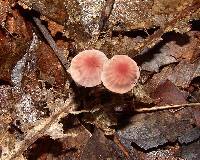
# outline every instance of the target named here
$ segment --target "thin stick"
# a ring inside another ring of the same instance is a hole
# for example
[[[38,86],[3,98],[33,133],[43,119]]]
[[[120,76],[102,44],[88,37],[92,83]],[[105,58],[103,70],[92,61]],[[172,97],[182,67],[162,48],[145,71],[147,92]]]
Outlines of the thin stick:
[[[122,144],[120,140],[118,135],[115,133],[114,135],[114,139],[113,140],[118,147],[123,153],[126,157],[128,159],[132,158],[130,157],[128,149]]]
[[[64,105],[62,109],[53,115],[52,115],[48,121],[43,127],[38,130],[36,129],[35,133],[34,133],[30,135],[25,137],[23,141],[21,143],[19,149],[16,150],[18,151],[12,152],[8,155],[6,156],[9,156],[4,159],[1,160],[12,160],[18,157],[31,145],[39,138],[43,136],[46,130],[49,129],[52,124],[57,120],[58,120],[59,116],[60,116],[64,113],[66,113],[65,116],[70,113],[70,110],[71,112],[74,106],[71,100],[69,102]],[[34,129],[35,128],[31,129],[34,130]],[[44,121],[46,121],[45,119]],[[36,127],[37,129],[37,126]]]
[[[160,106],[156,106],[149,108],[145,108],[135,109],[134,111],[139,113],[148,112],[161,110],[172,109],[184,107],[187,107],[200,106],[200,103],[191,103],[187,104],[183,104],[177,105],[172,105]]]
[[[40,19],[35,17],[33,17],[33,19],[36,24],[40,30],[47,41],[54,52],[58,58],[59,60],[65,68],[66,70],[67,68],[67,62],[68,62],[66,57],[65,57],[63,52],[58,48],[54,40],[49,32],[46,28],[42,23]]]

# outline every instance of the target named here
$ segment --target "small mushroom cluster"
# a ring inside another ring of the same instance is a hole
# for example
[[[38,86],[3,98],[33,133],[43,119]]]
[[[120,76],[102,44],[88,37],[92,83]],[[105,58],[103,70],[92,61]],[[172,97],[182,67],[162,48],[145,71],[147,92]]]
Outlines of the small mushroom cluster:
[[[109,90],[116,93],[122,94],[127,92],[131,90],[136,84],[139,78],[140,74],[139,67],[138,67],[136,62],[132,59],[126,55],[116,55],[114,56],[110,59],[108,59],[104,53],[98,50],[91,49],[93,50],[86,50],[81,52],[72,59],[70,68],[69,69],[69,73],[70,73],[73,80],[80,85],[86,87],[93,87],[102,83],[103,81],[103,85]]]

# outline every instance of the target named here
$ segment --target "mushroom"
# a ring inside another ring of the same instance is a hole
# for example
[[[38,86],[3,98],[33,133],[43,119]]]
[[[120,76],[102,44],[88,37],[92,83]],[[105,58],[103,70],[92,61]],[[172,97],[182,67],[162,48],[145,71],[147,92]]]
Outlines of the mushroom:
[[[131,90],[136,84],[139,78],[140,74],[139,67],[138,67],[136,62],[132,59],[126,55],[115,55],[109,60],[105,63],[103,67],[103,71],[101,77],[103,84],[107,89],[113,92],[121,94],[125,93]]]
[[[73,80],[80,85],[86,87],[93,87],[97,85],[101,84],[101,75],[104,63],[108,60],[108,59],[104,53],[98,50],[91,49],[93,50],[85,50],[81,52],[72,59],[70,68],[69,69],[69,73],[70,73]]]

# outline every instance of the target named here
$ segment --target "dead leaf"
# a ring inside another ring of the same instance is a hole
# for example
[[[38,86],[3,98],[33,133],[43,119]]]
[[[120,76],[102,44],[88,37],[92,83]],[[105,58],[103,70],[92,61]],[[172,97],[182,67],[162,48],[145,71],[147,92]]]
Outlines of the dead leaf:
[[[144,70],[152,72],[159,72],[160,67],[171,64],[177,62],[177,59],[175,58],[171,55],[166,52],[162,51],[165,49],[161,49],[161,53],[159,53],[153,54],[153,55],[150,61],[147,61],[142,64],[141,69]]]
[[[120,152],[116,152],[116,151],[113,145],[109,140],[104,137],[104,133],[101,131],[96,129],[92,136],[89,140],[85,147],[84,148],[80,157],[81,160],[93,160],[110,159],[118,159],[125,158],[122,156],[121,158]]]
[[[151,93],[151,97],[154,98],[157,103],[157,105],[168,105],[166,104],[170,105],[181,104],[185,104],[188,102],[186,101],[187,95],[184,95],[183,92],[180,91],[171,81],[167,80],[166,81],[160,84],[159,85],[154,91],[155,92]]]
[[[187,111],[187,109],[177,113],[172,113],[168,111],[162,112],[151,113],[143,114],[139,114],[134,116],[126,127],[122,129],[117,132],[121,140],[127,147],[131,149],[131,144],[134,144],[133,143],[137,146],[145,150],[148,150],[163,145],[170,142],[175,142],[179,137],[184,135],[188,132],[193,130],[192,123],[191,125],[190,121],[192,117],[192,114]],[[195,138],[197,137],[191,137],[190,141],[197,139]],[[189,134],[192,136],[192,132]],[[200,132],[197,132],[198,135]]]
[[[172,74],[171,72],[171,74],[167,76],[169,80],[171,80],[176,86],[180,87],[185,88],[189,87],[189,85],[193,79],[199,76],[200,76],[200,60],[198,60],[193,63],[185,62],[187,61],[181,61],[174,69]]]
[[[198,160],[200,158],[199,149],[200,145],[200,141],[196,141],[198,142],[195,142],[191,144],[188,145],[184,145],[180,152],[182,158],[183,157],[185,159],[191,159]]]
[[[16,10],[12,10],[12,12],[5,23],[8,30],[7,32],[3,32],[3,30],[0,30],[0,57],[0,73],[1,71],[0,79],[8,82],[11,83],[11,73],[13,68],[17,62],[19,60],[20,60],[25,53],[29,46],[32,38],[32,31],[31,27],[24,19],[19,13],[20,12]],[[16,37],[15,37],[11,34],[16,34]]]

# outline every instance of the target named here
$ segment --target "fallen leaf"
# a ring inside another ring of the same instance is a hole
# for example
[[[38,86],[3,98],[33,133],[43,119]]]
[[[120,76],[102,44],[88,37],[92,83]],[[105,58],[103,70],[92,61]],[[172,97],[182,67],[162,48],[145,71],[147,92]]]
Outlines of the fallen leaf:
[[[155,89],[153,93],[151,93],[151,97],[154,98],[157,103],[157,105],[168,105],[166,104],[170,105],[181,104],[185,104],[188,102],[186,101],[187,95],[184,95],[183,92],[180,91],[179,88],[176,87],[171,81],[167,80],[163,82],[164,83],[159,84],[159,86]]]
[[[141,69],[144,70],[152,72],[159,72],[160,67],[171,64],[177,62],[177,59],[175,58],[171,55],[166,52],[162,51],[165,49],[161,49],[161,52],[159,53],[153,54],[153,55],[150,61],[147,61],[142,64]]]
[[[163,112],[161,111],[154,113],[138,114],[131,118],[128,125],[120,130],[117,131],[118,134],[121,140],[127,147],[131,149],[131,144],[134,144],[139,147],[145,150],[147,150],[159,147],[165,145],[165,144],[177,141],[179,137],[184,135],[188,132],[193,130],[193,126],[190,122],[192,117],[192,114],[187,111],[187,109],[183,110],[178,112],[179,113],[174,113],[167,111]],[[190,141],[196,140],[196,136],[192,138],[192,132],[190,132],[191,137]],[[197,132],[199,135],[200,133]]]
[[[92,136],[89,140],[85,147],[84,148],[80,157],[81,160],[93,160],[110,159],[120,159],[125,157],[121,157],[120,152],[116,152],[115,148],[111,145],[114,145],[105,137],[103,132],[99,130],[96,129]]]
[[[191,144],[187,145],[185,145],[183,146],[180,152],[182,158],[183,157],[185,159],[191,159],[198,160],[200,157],[199,149],[200,147],[200,141],[198,141]]]
[[[9,27],[7,33],[2,30],[0,30],[0,71],[1,72],[0,79],[8,82],[11,83],[11,73],[13,68],[17,62],[19,60],[20,60],[25,53],[29,46],[32,38],[32,30],[30,24],[26,22],[24,18],[18,13],[20,12],[16,10],[12,10],[12,11],[6,22],[5,22],[7,26],[5,27]],[[17,35],[16,36],[15,38],[12,34],[13,34]]]

